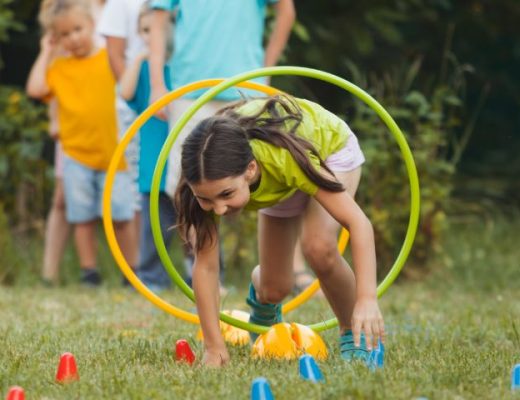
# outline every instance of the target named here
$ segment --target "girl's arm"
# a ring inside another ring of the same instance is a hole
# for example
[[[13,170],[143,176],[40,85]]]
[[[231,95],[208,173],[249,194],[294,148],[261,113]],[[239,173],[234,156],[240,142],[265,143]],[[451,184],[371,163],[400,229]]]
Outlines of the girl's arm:
[[[335,192],[319,189],[314,198],[344,227],[349,230],[351,238],[351,248],[356,280],[356,302],[352,318],[352,328],[355,344],[359,347],[361,331],[365,332],[368,341],[373,335],[375,340],[379,339],[384,340],[384,322],[377,303],[376,257],[374,235],[372,226],[368,218],[347,191]]]
[[[218,240],[215,241],[196,253],[193,272],[193,286],[195,294],[197,309],[204,338],[204,346],[205,350],[203,359],[203,363],[208,366],[219,367],[225,365],[229,360],[229,354],[220,330],[219,317],[220,304],[219,291],[219,250]]]
[[[36,60],[31,69],[26,86],[26,92],[31,97],[39,99],[44,97],[49,94],[50,90],[46,81],[46,73],[49,65],[53,58],[54,52],[54,47],[51,33],[46,33],[42,38],[40,42],[40,51]]]
[[[150,67],[150,84],[151,88],[150,105],[168,92],[164,79],[164,74],[163,70],[165,61],[167,38],[168,31],[166,28],[169,22],[170,16],[169,11],[156,9],[152,14],[152,22],[150,30],[150,36],[149,51],[150,55],[149,59]],[[166,109],[164,108],[156,112],[156,116],[162,119],[167,119]]]
[[[268,67],[276,65],[277,62],[287,43],[296,14],[293,2],[293,0],[279,0],[279,2],[274,5],[276,14],[274,27],[265,50],[265,55],[264,66]]]
[[[129,67],[124,70],[120,78],[119,86],[119,90],[121,97],[125,100],[130,101],[135,97],[135,93],[139,77],[141,66],[143,62],[147,57],[147,53],[144,53],[139,55]]]

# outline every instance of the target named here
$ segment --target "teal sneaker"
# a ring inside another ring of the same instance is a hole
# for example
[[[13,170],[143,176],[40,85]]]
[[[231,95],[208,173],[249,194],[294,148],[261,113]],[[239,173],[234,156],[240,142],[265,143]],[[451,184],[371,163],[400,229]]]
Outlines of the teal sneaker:
[[[249,294],[246,300],[247,304],[251,307],[251,311],[249,321],[251,323],[267,326],[271,326],[282,321],[282,315],[281,304],[262,304],[257,301],[256,291],[252,283],[250,283],[249,290]],[[250,336],[252,344],[254,343],[259,335],[256,333],[250,332]]]
[[[347,330],[340,338],[339,342],[340,346],[341,357],[346,361],[360,360],[366,362],[367,362],[370,356],[370,352],[367,350],[365,336],[362,332],[360,340],[360,346],[358,347],[354,346],[354,341],[353,334],[351,330]]]

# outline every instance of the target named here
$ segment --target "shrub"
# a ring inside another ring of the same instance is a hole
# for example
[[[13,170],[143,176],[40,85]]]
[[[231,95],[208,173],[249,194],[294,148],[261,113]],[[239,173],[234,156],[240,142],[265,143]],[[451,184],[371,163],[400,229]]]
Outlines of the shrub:
[[[0,138],[0,178],[2,182],[0,189],[0,196],[3,202],[5,211],[11,224],[15,223],[24,228],[31,226],[37,218],[42,216],[45,208],[45,199],[49,199],[47,191],[50,187],[51,174],[52,170],[48,163],[42,157],[42,151],[47,133],[47,123],[45,107],[34,103],[18,88],[2,86],[0,90],[0,107],[3,111],[0,115],[0,130],[2,134]]]

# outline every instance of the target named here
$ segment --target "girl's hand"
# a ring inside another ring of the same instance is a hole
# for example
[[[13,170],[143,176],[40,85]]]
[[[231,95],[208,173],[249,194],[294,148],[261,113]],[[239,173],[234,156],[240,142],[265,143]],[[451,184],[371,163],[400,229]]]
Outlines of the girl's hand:
[[[222,349],[218,350],[210,350],[206,349],[204,353],[202,362],[205,366],[218,368],[223,366],[230,361],[230,357],[226,347]]]
[[[384,321],[381,313],[379,309],[378,303],[376,298],[363,298],[357,300],[355,304],[352,319],[352,328],[354,340],[354,344],[359,348],[361,332],[364,332],[366,341],[367,350],[371,350],[378,347],[378,338],[384,343],[385,339]]]

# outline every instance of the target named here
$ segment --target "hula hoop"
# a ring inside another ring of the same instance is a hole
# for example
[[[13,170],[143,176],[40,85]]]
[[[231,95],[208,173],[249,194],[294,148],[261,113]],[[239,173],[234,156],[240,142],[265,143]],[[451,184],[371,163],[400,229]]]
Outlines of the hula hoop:
[[[108,191],[107,198],[103,197],[103,218],[108,244],[119,268],[136,290],[153,304],[164,311],[187,322],[199,324],[198,316],[178,308],[166,302],[151,291],[141,282],[122,254],[114,233],[112,225],[110,224],[112,212],[110,200],[116,168],[108,168],[104,195]],[[141,127],[155,112],[177,98],[198,89],[212,87],[224,81],[224,79],[209,79],[188,84],[169,93],[148,108],[133,122],[116,148],[111,163],[117,166],[124,154],[125,149]],[[320,287],[319,282],[316,278],[304,291],[283,305],[282,312],[284,314],[296,308],[309,299]],[[252,82],[246,83],[237,84],[237,86],[261,91],[269,95],[281,93],[277,88]],[[338,249],[342,254],[345,249],[348,241],[348,231],[342,229],[338,245]],[[172,266],[164,266],[170,276],[175,281],[176,269]]]
[[[109,167],[106,178],[105,189],[103,196],[103,222],[109,246],[119,268],[136,290],[153,304],[164,311],[178,318],[191,323],[199,324],[199,320],[197,315],[178,308],[166,302],[151,291],[141,282],[127,262],[123,255],[117,242],[111,221],[112,210],[110,200],[116,168],[124,154],[126,148],[131,140],[135,136],[142,125],[158,110],[177,98],[196,90],[213,86],[224,81],[224,79],[208,79],[183,86],[169,93],[148,108],[133,122],[116,148]],[[285,304],[282,310],[285,313],[297,307],[309,299],[319,288],[319,281],[315,280],[311,286],[290,301]],[[237,86],[261,91],[269,95],[281,92],[273,87],[252,82],[246,82]],[[171,278],[175,281],[177,272],[173,265],[165,267]],[[340,241],[340,252],[344,251],[346,244],[346,240]],[[348,237],[348,232],[344,230],[341,237]]]
[[[230,87],[247,80],[262,76],[282,75],[287,74],[305,76],[329,82],[345,89],[367,103],[380,117],[391,131],[399,146],[405,162],[409,178],[411,198],[410,215],[406,236],[399,254],[390,271],[378,287],[377,293],[380,297],[395,280],[403,266],[410,251],[417,228],[419,211],[419,186],[417,173],[411,152],[401,131],[391,117],[377,101],[358,87],[347,81],[331,74],[316,70],[298,67],[271,67],[257,70],[235,76],[217,85],[199,98],[181,117],[168,137],[159,156],[152,183],[150,209],[153,235],[161,259],[175,282],[189,298],[194,299],[193,292],[184,282],[171,263],[159,228],[158,206],[159,184],[169,151],[181,130],[194,113],[217,94]],[[108,171],[103,201],[103,220],[110,247],[121,270],[138,291],[155,305],[167,312],[189,322],[199,323],[197,315],[186,312],[167,303],[157,296],[141,283],[126,262],[117,244],[111,221],[110,196],[116,167],[123,154],[124,146],[130,142],[132,130],[134,135],[138,128],[159,109],[173,99],[191,90],[204,87],[200,82],[177,89],[183,93],[172,92],[152,105],[134,122],[116,150]],[[226,323],[257,333],[268,331],[268,327],[247,323],[221,314],[221,319]],[[317,332],[337,326],[337,319],[333,319],[309,326]],[[319,286],[316,280],[302,295],[314,292]],[[248,83],[253,86],[240,85],[258,90],[256,84]],[[221,80],[203,81],[214,85]],[[307,299],[302,296],[300,303]],[[345,243],[347,236],[343,234]]]

